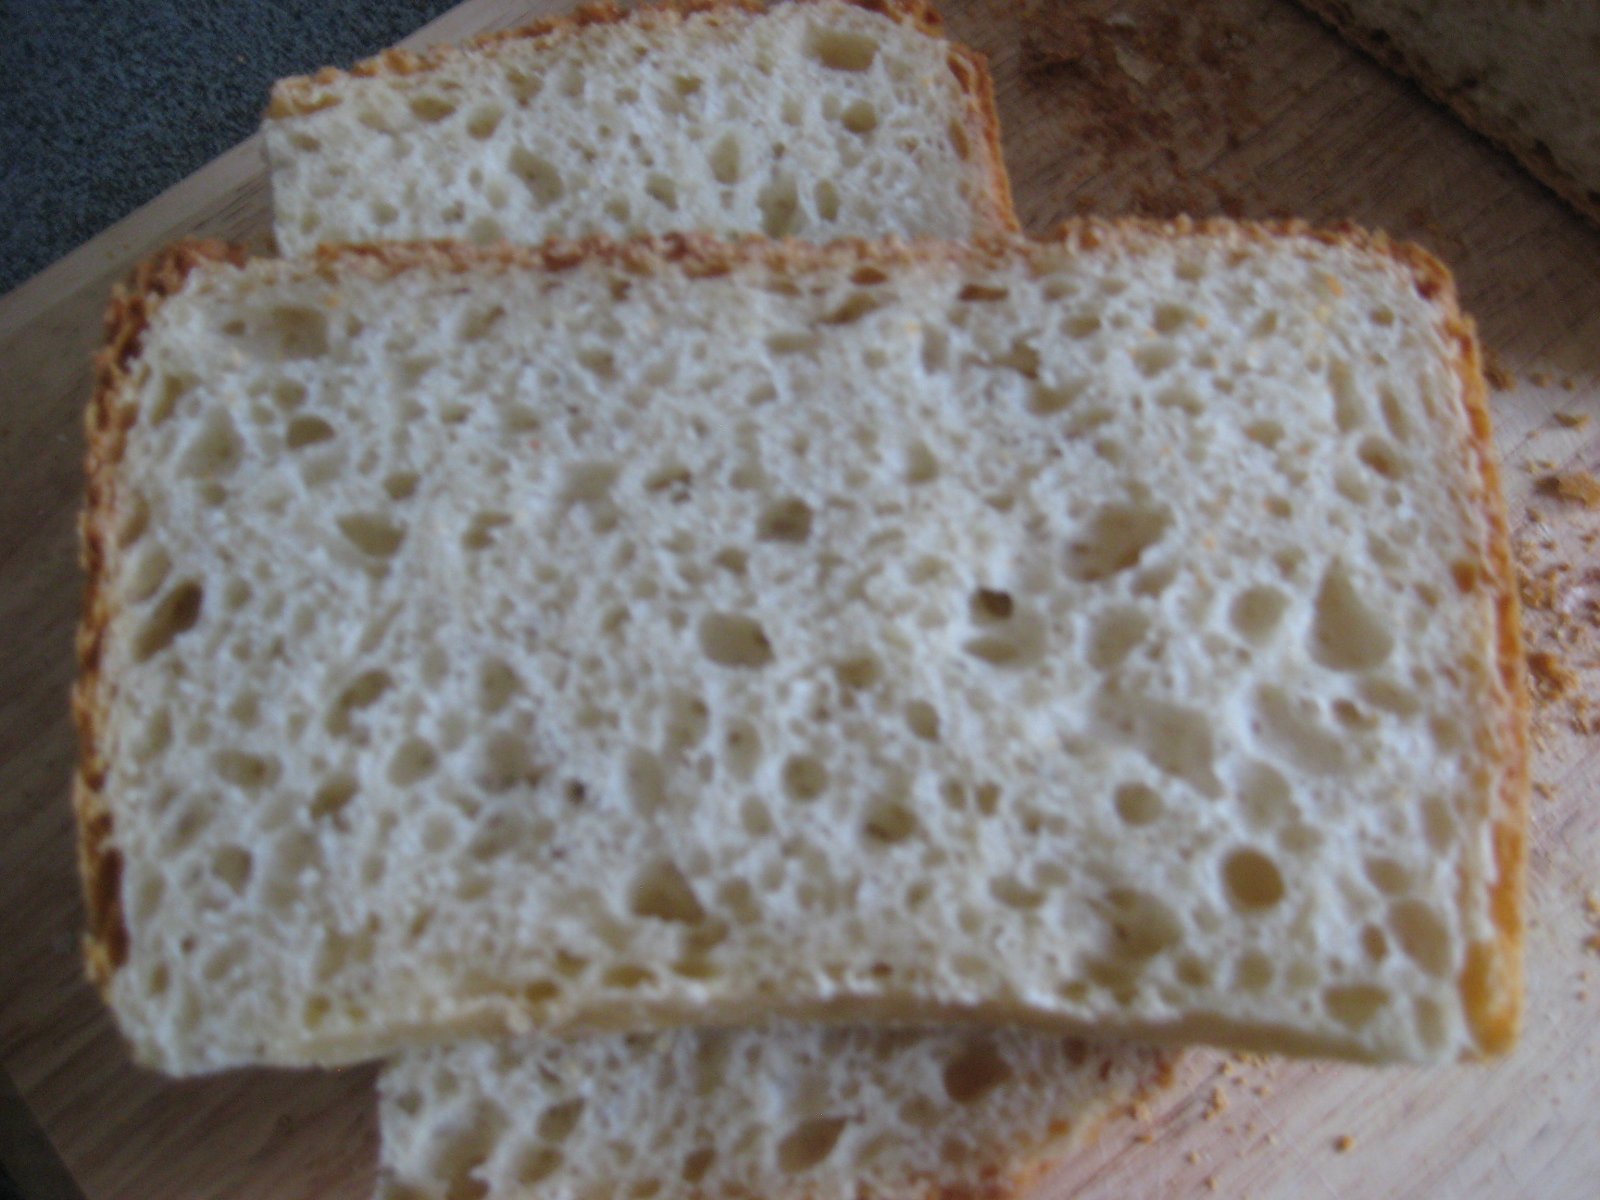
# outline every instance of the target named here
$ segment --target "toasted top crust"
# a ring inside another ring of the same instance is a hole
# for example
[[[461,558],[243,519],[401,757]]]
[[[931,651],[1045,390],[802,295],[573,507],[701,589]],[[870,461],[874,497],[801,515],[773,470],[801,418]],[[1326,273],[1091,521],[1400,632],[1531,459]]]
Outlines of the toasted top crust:
[[[1516,593],[1476,339],[1471,322],[1459,313],[1449,272],[1423,250],[1346,225],[1317,231],[1297,222],[1251,224],[1217,221],[1080,220],[1063,225],[1053,242],[1070,250],[1132,250],[1156,240],[1203,236],[1247,246],[1286,237],[1309,238],[1389,258],[1413,278],[1418,294],[1435,306],[1453,339],[1478,483],[1473,498],[1488,528],[1488,552],[1478,577],[1455,580],[1463,590],[1486,587],[1494,613],[1498,680],[1492,703],[1504,756],[1498,764],[1492,844],[1496,870],[1490,909],[1496,939],[1475,944],[1457,981],[1480,1054],[1504,1051],[1515,1039],[1522,1007],[1521,952],[1527,794],[1527,699]],[[96,362],[96,393],[89,412],[88,499],[82,527],[88,594],[79,642],[80,676],[73,700],[82,746],[75,794],[81,829],[80,854],[90,914],[87,950],[91,976],[104,988],[126,960],[129,939],[120,897],[120,859],[114,844],[112,816],[101,792],[106,774],[101,729],[113,684],[99,673],[101,642],[110,613],[103,588],[119,537],[142,519],[116,495],[116,470],[132,415],[122,400],[145,327],[164,298],[182,289],[187,273],[204,264],[243,262],[242,251],[216,243],[187,243],[170,249],[139,268],[128,289],[118,289],[107,317],[108,344]],[[721,275],[747,265],[797,273],[827,267],[883,268],[944,259],[974,266],[1016,254],[1019,242],[1000,238],[969,247],[943,243],[845,242],[823,247],[753,238],[727,242],[706,235],[679,235],[617,244],[597,240],[477,249],[449,243],[373,245],[321,249],[311,267],[333,279],[352,270],[382,279],[410,271],[567,270],[587,261],[600,261],[640,275],[671,267],[699,276]],[[259,270],[305,271],[304,264],[269,264]]]

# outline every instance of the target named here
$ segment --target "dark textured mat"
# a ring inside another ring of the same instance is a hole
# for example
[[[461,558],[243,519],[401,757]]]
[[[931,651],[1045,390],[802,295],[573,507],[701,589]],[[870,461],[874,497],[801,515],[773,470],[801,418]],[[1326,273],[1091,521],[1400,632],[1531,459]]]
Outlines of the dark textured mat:
[[[273,79],[327,65],[347,65],[405,36],[455,4],[454,0],[30,0],[0,1],[0,293],[14,287],[254,131]]]

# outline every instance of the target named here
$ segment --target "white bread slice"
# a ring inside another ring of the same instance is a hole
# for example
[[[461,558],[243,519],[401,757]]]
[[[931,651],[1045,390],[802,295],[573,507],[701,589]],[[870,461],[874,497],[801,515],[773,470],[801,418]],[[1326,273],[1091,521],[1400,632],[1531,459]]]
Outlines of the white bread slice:
[[[1081,223],[1050,245],[725,245],[702,238],[537,249],[382,248],[234,267],[191,248],[157,264],[115,310],[92,420],[79,788],[97,973],[139,1056],[170,1071],[361,1058],[453,1036],[805,1018],[975,1019],[1368,1059],[1437,1060],[1504,1050],[1518,1026],[1526,717],[1513,589],[1475,340],[1436,261],[1375,237],[1280,227]]]
[[[691,0],[624,13],[611,3],[470,45],[417,55],[393,50],[346,73],[334,71],[278,83],[265,125],[279,249],[294,256],[317,244],[406,239],[536,242],[552,237],[623,236],[694,229],[826,240],[896,231],[956,239],[1015,230],[989,79],[983,58],[940,37],[938,15],[922,0],[799,0],[765,9],[753,0]]]
[[[1514,153],[1528,170],[1589,219],[1600,225],[1600,6],[1592,0],[1525,0],[1509,3],[1464,3],[1460,0],[1301,0],[1302,4],[1390,68],[1415,80],[1430,95],[1454,109],[1467,123]]]
[[[1002,1197],[1021,1195],[1108,1116],[1165,1082],[1171,1070],[1162,1052],[1150,1048],[1098,1046],[1026,1031],[929,1031],[783,1026],[761,1031],[681,1030],[662,1034],[464,1044],[409,1053],[387,1068],[380,1082],[380,1196],[387,1200],[534,1200],[589,1200],[596,1197],[760,1197],[764,1200],[854,1200],[858,1197]]]

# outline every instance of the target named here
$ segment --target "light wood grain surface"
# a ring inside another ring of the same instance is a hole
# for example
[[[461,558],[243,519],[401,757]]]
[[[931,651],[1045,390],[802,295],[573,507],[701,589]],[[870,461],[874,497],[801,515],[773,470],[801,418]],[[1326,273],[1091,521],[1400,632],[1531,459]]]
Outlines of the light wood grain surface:
[[[1448,262],[1497,362],[1512,376],[1491,394],[1512,522],[1530,575],[1558,566],[1552,610],[1528,613],[1533,648],[1556,648],[1558,618],[1579,635],[1562,651],[1591,695],[1600,681],[1591,617],[1600,601],[1600,511],[1536,490],[1553,472],[1600,469],[1600,235],[1453,118],[1346,46],[1286,0],[1032,0],[945,0],[949,30],[990,55],[1019,213],[1032,233],[1078,211],[1300,216],[1323,223],[1347,218],[1425,243]],[[264,162],[252,138],[0,301],[0,631],[0,1062],[88,1198],[357,1198],[370,1194],[375,1138],[371,1067],[331,1073],[237,1072],[202,1080],[170,1082],[131,1066],[105,1011],[83,980],[76,940],[81,921],[67,789],[74,749],[66,705],[80,592],[74,525],[81,494],[81,415],[107,293],[139,257],[175,237],[198,233],[263,244],[269,220]],[[1040,1197],[1406,1197],[1576,1197],[1600,1194],[1597,1046],[1600,1023],[1600,911],[1587,903],[1600,857],[1600,738],[1573,729],[1583,714],[1571,697],[1539,704],[1531,835],[1528,1028],[1515,1055],[1496,1066],[1414,1071],[1287,1063],[1244,1064],[1197,1052],[1143,1120],[1120,1120],[1049,1178]],[[472,0],[420,33],[413,44],[463,37],[565,8],[565,1]]]

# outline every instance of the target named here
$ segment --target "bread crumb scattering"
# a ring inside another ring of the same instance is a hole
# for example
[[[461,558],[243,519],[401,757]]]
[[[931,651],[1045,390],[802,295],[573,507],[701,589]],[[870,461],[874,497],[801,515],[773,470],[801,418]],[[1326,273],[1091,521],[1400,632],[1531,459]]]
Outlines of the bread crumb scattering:
[[[1493,349],[1485,346],[1483,357],[1483,369],[1485,378],[1491,387],[1498,391],[1506,391],[1515,388],[1517,384],[1516,376],[1504,366]]]
[[[1339,1153],[1346,1153],[1353,1149],[1356,1143],[1354,1137],[1348,1134],[1342,1134],[1335,1138],[1333,1146],[1335,1151]]]
[[[1589,413],[1579,413],[1557,412],[1554,419],[1563,427],[1575,429],[1583,428],[1590,423],[1591,417]]]
[[[1569,471],[1546,476],[1537,481],[1536,487],[1541,493],[1579,504],[1588,509],[1600,508],[1600,480],[1587,471]]]

